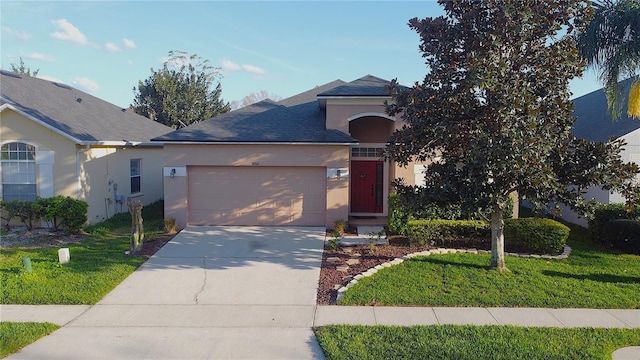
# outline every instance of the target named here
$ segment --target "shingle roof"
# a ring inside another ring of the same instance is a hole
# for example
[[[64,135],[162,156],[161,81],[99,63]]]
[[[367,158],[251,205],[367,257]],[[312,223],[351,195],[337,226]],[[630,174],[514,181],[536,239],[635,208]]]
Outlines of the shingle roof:
[[[327,91],[321,93],[317,96],[323,97],[346,96],[366,97],[371,96],[391,96],[387,87],[391,82],[371,75],[366,75],[364,77],[343,85],[335,87]]]
[[[18,111],[22,112],[82,143],[122,141],[133,142],[149,142],[150,139],[172,131],[171,128],[124,109],[69,86],[34,77],[26,76],[21,77],[9,72],[1,71],[0,86],[2,100]]]
[[[576,137],[585,139],[591,141],[596,141],[607,142],[611,137],[618,138],[640,128],[640,120],[635,120],[627,116],[625,107],[620,118],[614,121],[608,111],[606,97],[604,91],[601,89],[572,100],[575,108],[574,113],[577,119],[574,125],[573,133]],[[628,93],[632,80],[625,80],[618,85],[626,89],[625,99],[628,99]]]
[[[168,134],[158,137],[152,140],[169,142],[173,141],[204,142],[247,142],[328,143],[353,143],[358,142],[347,134],[334,129],[325,129],[325,112],[318,106],[317,97],[319,93],[344,84],[340,79],[280,101],[276,103],[268,99],[248,106],[178,130]]]

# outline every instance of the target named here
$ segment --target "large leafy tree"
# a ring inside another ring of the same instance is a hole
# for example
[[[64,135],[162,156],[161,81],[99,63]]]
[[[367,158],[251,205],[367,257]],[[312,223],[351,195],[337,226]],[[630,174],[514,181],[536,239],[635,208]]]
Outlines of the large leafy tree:
[[[210,66],[207,60],[203,60],[196,54],[190,55],[182,51],[170,51],[168,60],[164,62],[163,67],[158,70],[151,69],[152,73],[149,78],[139,82],[137,87],[133,89],[135,96],[133,106],[136,113],[171,127],[177,128],[208,119],[217,115],[230,111],[230,106],[221,99],[220,69]]]
[[[583,65],[571,34],[585,22],[589,9],[583,0],[524,1],[520,0],[438,0],[446,12],[444,17],[409,20],[409,26],[421,36],[420,50],[430,71],[421,83],[416,82],[412,88],[403,88],[394,80],[391,87],[394,102],[386,106],[390,115],[402,115],[407,124],[393,134],[386,149],[386,156],[404,166],[414,160],[434,162],[426,168],[424,191],[426,201],[461,204],[466,211],[478,211],[491,223],[492,243],[491,267],[505,271],[504,254],[503,213],[510,194],[514,191],[540,206],[562,202],[582,211],[587,209],[581,190],[594,185],[604,185],[606,189],[618,190],[636,202],[640,192],[631,180],[639,171],[637,166],[623,163],[619,155],[621,142],[593,143],[574,138],[570,130],[575,120],[568,85],[569,81],[582,73]]]
[[[640,75],[640,0],[601,0],[593,3],[594,15],[591,21],[577,36],[578,47],[588,66],[599,70],[600,79],[603,83],[610,111],[614,119],[620,116],[622,109],[624,89],[619,89],[618,82],[624,79]],[[633,117],[640,118],[640,79],[635,80],[629,98],[628,115]]]

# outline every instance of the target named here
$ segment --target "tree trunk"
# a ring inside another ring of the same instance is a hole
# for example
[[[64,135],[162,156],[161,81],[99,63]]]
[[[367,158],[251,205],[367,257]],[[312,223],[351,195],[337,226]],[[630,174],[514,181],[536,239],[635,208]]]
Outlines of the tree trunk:
[[[138,201],[133,205],[131,201],[127,201],[127,206],[131,215],[132,219],[132,226],[130,244],[130,254],[133,254],[142,249],[144,237],[143,220],[141,215],[141,211],[143,207],[142,203]]]
[[[503,207],[499,205],[494,205],[493,211],[491,215],[491,262],[490,269],[496,269],[501,273],[502,273],[508,270],[505,265],[504,244],[504,232]]]

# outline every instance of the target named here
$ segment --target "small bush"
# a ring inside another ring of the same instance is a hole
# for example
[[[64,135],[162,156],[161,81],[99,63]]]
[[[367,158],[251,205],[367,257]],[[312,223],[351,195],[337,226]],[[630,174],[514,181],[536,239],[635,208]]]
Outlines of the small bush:
[[[490,226],[483,221],[475,220],[411,220],[407,222],[407,234],[410,244],[414,245],[418,244],[423,245],[437,245],[444,246],[447,241],[460,240],[471,243],[480,240],[490,238]]]
[[[329,238],[328,243],[330,249],[335,251],[338,248],[341,234],[338,231],[334,230],[333,230],[331,234],[331,238]]]
[[[334,222],[334,226],[333,230],[338,232],[340,234],[344,234],[346,229],[346,222],[343,220],[339,219]]]
[[[636,207],[633,211],[628,211],[624,204],[603,204],[596,208],[592,218],[588,222],[588,228],[592,239],[606,245],[607,243],[606,237],[608,234],[602,230],[603,225],[613,220],[622,219],[633,220],[640,221],[640,207]]]
[[[505,236],[505,242],[523,247],[535,253],[556,255],[560,253],[566,244],[566,241],[569,235],[570,229],[566,226],[552,219],[534,218],[524,218],[520,219],[506,219],[504,232]]]
[[[177,231],[177,229],[176,220],[172,218],[167,218],[163,220],[164,224],[164,229],[167,233],[172,234],[176,233]]]
[[[621,251],[640,255],[640,221],[621,219],[617,219],[608,222],[602,225],[601,228],[603,234],[601,241],[604,245],[613,249]]]

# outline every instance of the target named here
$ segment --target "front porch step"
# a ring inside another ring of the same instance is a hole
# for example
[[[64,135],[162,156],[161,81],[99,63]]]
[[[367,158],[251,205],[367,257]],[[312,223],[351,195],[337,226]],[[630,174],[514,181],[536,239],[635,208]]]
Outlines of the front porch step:
[[[357,227],[358,236],[345,236],[340,238],[340,244],[349,246],[356,245],[366,245],[370,244],[371,237],[377,238],[377,234],[381,232],[382,234],[377,242],[377,245],[388,245],[388,240],[383,226],[377,225],[374,226],[370,225],[361,225]]]

